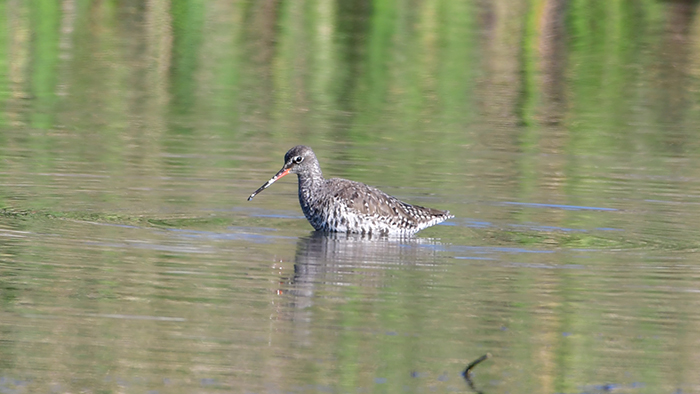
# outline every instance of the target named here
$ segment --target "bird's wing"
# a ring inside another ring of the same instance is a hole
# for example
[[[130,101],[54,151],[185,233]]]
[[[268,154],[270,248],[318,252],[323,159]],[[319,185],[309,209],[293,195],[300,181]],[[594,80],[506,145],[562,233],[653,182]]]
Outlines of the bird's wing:
[[[328,190],[332,192],[332,197],[349,208],[361,214],[371,216],[390,217],[394,217],[400,221],[413,222],[417,219],[430,219],[436,217],[441,217],[449,213],[445,211],[408,204],[375,188],[362,183],[336,178],[328,180],[331,184]]]

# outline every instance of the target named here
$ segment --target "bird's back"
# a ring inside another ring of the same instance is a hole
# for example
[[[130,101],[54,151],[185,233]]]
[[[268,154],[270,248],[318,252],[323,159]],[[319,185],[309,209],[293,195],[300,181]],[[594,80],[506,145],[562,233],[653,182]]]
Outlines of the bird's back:
[[[412,234],[422,229],[436,224],[453,217],[446,211],[408,204],[375,188],[362,183],[339,178],[333,178],[324,180],[324,185],[317,195],[315,204],[319,209],[313,209],[311,218],[304,208],[305,214],[313,226],[318,230],[365,233],[402,234]]]

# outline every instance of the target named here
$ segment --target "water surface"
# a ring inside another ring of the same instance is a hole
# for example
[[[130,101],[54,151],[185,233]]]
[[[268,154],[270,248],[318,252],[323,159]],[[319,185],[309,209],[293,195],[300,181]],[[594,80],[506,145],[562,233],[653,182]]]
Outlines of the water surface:
[[[591,393],[700,393],[696,353],[700,339],[700,153],[697,135],[700,125],[697,5],[693,2],[422,1],[406,4],[377,1],[231,2],[3,2],[0,47],[0,391],[4,393],[378,392]],[[284,178],[248,203],[245,198],[280,168],[285,151],[298,143],[313,146],[326,175],[365,182],[411,203],[449,210],[457,217],[405,239],[315,234],[299,210],[294,177]],[[460,375],[468,363],[489,352],[493,356],[474,368],[471,387]]]

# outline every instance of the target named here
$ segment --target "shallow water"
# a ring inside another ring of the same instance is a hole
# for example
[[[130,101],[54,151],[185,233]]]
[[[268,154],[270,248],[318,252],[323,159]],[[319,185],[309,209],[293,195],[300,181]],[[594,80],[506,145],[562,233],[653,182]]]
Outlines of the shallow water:
[[[700,393],[696,353],[700,342],[700,179],[697,6],[691,2],[420,2],[409,5],[374,2],[148,2],[144,4],[67,1],[41,4],[5,3],[0,57],[0,393],[382,392],[587,393]],[[457,217],[405,239],[314,233],[299,209],[295,178],[286,176],[248,203],[247,196],[280,169],[286,149],[301,143],[313,146],[326,176],[360,180],[411,203],[449,210]],[[460,376],[467,364],[487,353],[492,357],[472,369],[471,385]]]

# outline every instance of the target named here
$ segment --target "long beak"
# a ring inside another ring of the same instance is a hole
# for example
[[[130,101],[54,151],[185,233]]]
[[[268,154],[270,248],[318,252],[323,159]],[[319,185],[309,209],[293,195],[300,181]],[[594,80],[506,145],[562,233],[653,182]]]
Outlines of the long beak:
[[[265,189],[281,178],[288,174],[290,172],[290,168],[287,168],[283,167],[280,171],[264,184],[249,196],[247,200],[250,201],[258,194]]]

